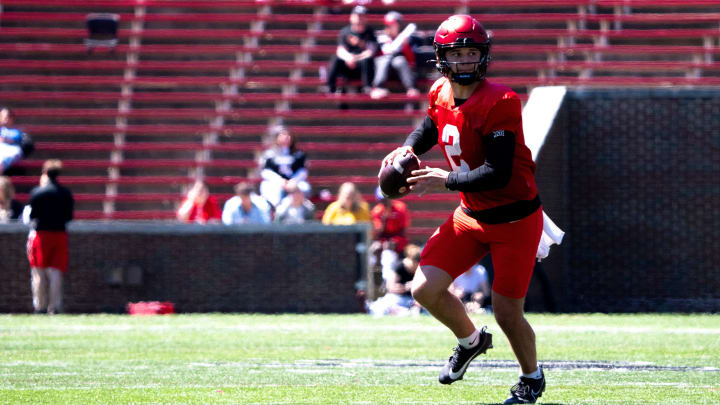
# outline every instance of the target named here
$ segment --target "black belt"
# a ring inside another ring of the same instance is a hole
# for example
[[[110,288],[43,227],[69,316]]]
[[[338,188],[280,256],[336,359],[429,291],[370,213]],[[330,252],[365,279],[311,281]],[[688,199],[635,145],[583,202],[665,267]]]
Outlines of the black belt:
[[[488,224],[498,224],[516,221],[524,218],[535,212],[542,205],[538,194],[533,200],[521,200],[509,204],[491,208],[480,211],[473,211],[465,207],[461,207],[464,213],[473,218],[481,222]]]

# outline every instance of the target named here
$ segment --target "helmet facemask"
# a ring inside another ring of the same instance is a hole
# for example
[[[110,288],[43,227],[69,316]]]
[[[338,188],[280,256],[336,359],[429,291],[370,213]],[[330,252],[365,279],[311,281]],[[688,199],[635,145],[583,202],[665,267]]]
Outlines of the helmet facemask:
[[[490,42],[480,45],[474,43],[466,45],[461,43],[454,43],[449,45],[441,46],[436,45],[436,67],[440,73],[447,77],[452,81],[466,86],[485,78],[487,72],[487,68],[490,60],[489,54],[490,48]],[[450,50],[456,48],[461,48],[463,47],[474,48],[480,52],[480,56],[477,62],[447,62],[446,53]],[[475,65],[474,69],[460,72],[459,66],[473,63]]]

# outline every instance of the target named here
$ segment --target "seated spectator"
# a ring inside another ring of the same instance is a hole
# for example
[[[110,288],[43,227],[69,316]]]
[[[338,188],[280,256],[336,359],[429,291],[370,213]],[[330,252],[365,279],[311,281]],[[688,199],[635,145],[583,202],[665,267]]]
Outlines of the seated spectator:
[[[328,89],[331,94],[336,92],[337,80],[340,75],[348,79],[360,77],[365,91],[370,92],[373,78],[374,62],[373,57],[377,50],[377,41],[373,29],[366,24],[366,8],[358,5],[354,7],[350,15],[350,24],[341,30],[338,37],[338,45],[336,49],[336,53],[331,60],[327,80]]]
[[[272,131],[275,143],[273,147],[264,152],[261,162],[261,176],[263,180],[260,185],[260,195],[276,208],[287,194],[290,188],[298,188],[307,196],[310,191],[310,185],[307,181],[308,172],[305,166],[306,160],[306,154],[297,148],[295,137],[283,126],[276,126]]]
[[[411,293],[411,286],[414,275],[419,263],[422,250],[418,245],[408,244],[405,249],[405,258],[394,266],[391,271],[383,275],[386,292],[384,296],[370,304],[368,308],[370,313],[375,316],[392,315],[403,315],[411,313],[419,313],[420,309],[413,300]]]
[[[385,86],[390,74],[391,67],[396,71],[405,89],[408,96],[416,96],[420,94],[415,85],[415,56],[409,39],[416,29],[416,25],[412,23],[400,30],[403,22],[402,15],[395,11],[390,11],[385,15],[384,20],[385,27],[378,39],[381,54],[375,58],[375,77],[373,83],[373,89],[370,94],[371,97],[377,99],[385,97],[389,92]]]
[[[221,216],[217,199],[209,194],[209,190],[206,184],[202,181],[196,181],[188,192],[186,197],[181,204],[177,212],[177,218],[181,221],[192,223],[192,222],[204,224],[205,223],[219,223]]]
[[[242,182],[233,187],[236,195],[225,203],[222,214],[222,222],[226,225],[249,224],[265,224],[271,222],[270,208],[265,200],[261,197],[254,194],[252,186],[247,183]]]
[[[363,200],[362,196],[356,187],[354,183],[346,182],[341,185],[338,192],[337,200],[329,204],[325,211],[322,219],[322,223],[328,225],[349,225],[361,222],[369,222],[371,218],[368,204]]]
[[[293,186],[288,191],[289,195],[282,200],[276,211],[274,221],[285,224],[295,224],[313,220],[315,213],[315,206],[306,198],[304,194],[297,186]]]
[[[23,205],[14,199],[15,193],[14,186],[8,177],[4,176],[0,176],[0,223],[6,223],[10,220],[18,220],[23,211]]]
[[[380,264],[384,273],[391,269],[399,259],[408,242],[406,231],[410,225],[410,218],[406,204],[402,201],[385,198],[379,187],[376,189],[375,196],[378,204],[374,206],[371,212],[372,223],[373,227],[372,242],[369,250],[370,254],[369,260],[371,266]]]
[[[486,269],[481,264],[477,264],[454,280],[450,287],[450,291],[462,301],[469,313],[485,313],[484,303],[489,296],[490,292],[490,288]]]
[[[27,134],[22,133],[19,129],[12,128],[14,121],[14,115],[11,109],[7,107],[0,107],[0,174],[6,172],[9,167],[24,157],[30,154],[34,148],[32,142]]]

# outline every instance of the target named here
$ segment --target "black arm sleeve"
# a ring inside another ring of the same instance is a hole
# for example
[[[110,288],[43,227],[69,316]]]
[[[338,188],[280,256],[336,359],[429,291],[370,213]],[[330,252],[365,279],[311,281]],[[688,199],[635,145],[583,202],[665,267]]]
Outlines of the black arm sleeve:
[[[499,130],[487,135],[483,137],[483,141],[486,153],[485,163],[481,166],[471,171],[462,173],[454,172],[450,173],[446,182],[446,187],[451,190],[456,190],[466,192],[475,192],[501,188],[507,185],[511,179],[513,162],[515,147],[515,134],[512,132]]]
[[[427,114],[423,121],[410,133],[403,146],[411,146],[416,155],[421,155],[432,149],[433,146],[437,144],[438,140],[438,129],[430,117]]]

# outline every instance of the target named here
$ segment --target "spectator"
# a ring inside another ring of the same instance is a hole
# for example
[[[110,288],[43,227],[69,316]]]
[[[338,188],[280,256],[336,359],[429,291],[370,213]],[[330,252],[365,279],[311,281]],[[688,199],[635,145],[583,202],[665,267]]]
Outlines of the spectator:
[[[480,264],[476,264],[454,280],[450,287],[451,292],[462,301],[469,313],[485,313],[484,302],[489,299],[490,289],[487,272],[485,268]]]
[[[275,209],[287,194],[290,188],[297,187],[308,196],[311,186],[307,181],[308,172],[305,166],[306,160],[306,154],[297,148],[295,137],[283,126],[277,126],[272,129],[275,145],[263,153],[261,176],[263,180],[260,185],[260,193]]]
[[[279,205],[275,215],[275,221],[286,224],[303,223],[314,219],[315,211],[314,205],[306,198],[304,194],[297,186],[293,186],[288,191],[289,195],[284,198]]]
[[[403,251],[408,242],[406,231],[410,225],[410,216],[406,205],[403,201],[385,198],[378,186],[375,193],[378,204],[374,206],[371,212],[373,227],[373,239],[378,241],[391,248],[399,253]]]
[[[414,97],[420,94],[415,85],[415,73],[413,68],[415,64],[415,56],[409,39],[416,29],[416,25],[412,23],[408,24],[401,32],[400,28],[403,22],[402,15],[395,11],[390,11],[385,15],[384,20],[385,27],[382,34],[377,37],[381,54],[375,58],[375,75],[373,83],[373,89],[370,94],[372,98],[377,99],[385,97],[389,92],[385,86],[390,74],[390,67],[394,68],[406,90],[407,96]]]
[[[372,208],[371,214],[373,229],[372,237],[373,241],[369,249],[370,255],[370,266],[380,264],[384,274],[395,266],[408,242],[406,231],[410,224],[410,218],[406,204],[399,200],[386,199],[378,186],[375,193],[376,200],[380,202]]]
[[[198,180],[193,185],[188,192],[186,197],[181,204],[177,212],[177,218],[181,221],[190,223],[194,222],[202,224],[207,223],[219,222],[221,218],[221,214],[219,208],[217,199],[209,194],[209,190],[206,184],[202,181]]]
[[[9,167],[24,157],[30,154],[34,148],[33,144],[28,135],[23,133],[18,129],[12,127],[14,120],[14,114],[10,108],[4,106],[0,108],[0,174],[6,172]]]
[[[225,203],[222,214],[222,222],[226,225],[248,224],[252,223],[257,224],[262,224],[269,223],[271,219],[270,209],[262,197],[254,195],[252,185],[242,182],[233,187],[236,195]]]
[[[0,176],[0,223],[5,223],[9,221],[18,219],[22,213],[23,207],[18,201],[14,199],[15,191],[12,183],[8,177],[4,176]]]
[[[401,315],[411,313],[415,307],[419,313],[419,308],[413,299],[411,293],[411,284],[420,259],[420,255],[422,250],[419,246],[412,244],[408,244],[405,249],[405,258],[394,266],[391,271],[383,275],[386,291],[385,295],[369,305],[369,312],[373,315],[377,316],[390,315]]]
[[[350,25],[345,27],[340,31],[335,55],[330,63],[327,85],[331,94],[336,92],[336,84],[338,76],[342,75],[346,78],[355,78],[359,75],[365,91],[369,92],[372,84],[374,63],[373,58],[377,50],[377,41],[373,29],[366,24],[366,8],[359,5],[354,7],[350,15]]]
[[[74,203],[71,191],[59,184],[57,178],[62,170],[62,163],[58,160],[49,160],[44,163],[40,180],[40,185],[32,190],[30,196],[30,202],[23,214],[25,222],[30,224],[31,230],[28,237],[27,248],[28,257],[31,268],[31,279],[34,313],[40,313],[46,310],[48,314],[60,313],[62,309],[62,275],[67,272],[68,260],[68,240],[66,230],[66,224],[73,219]]]
[[[368,204],[362,198],[354,183],[346,182],[341,185],[338,192],[337,200],[329,204],[325,211],[322,219],[322,223],[328,225],[349,225],[361,222],[369,222],[371,218]]]

